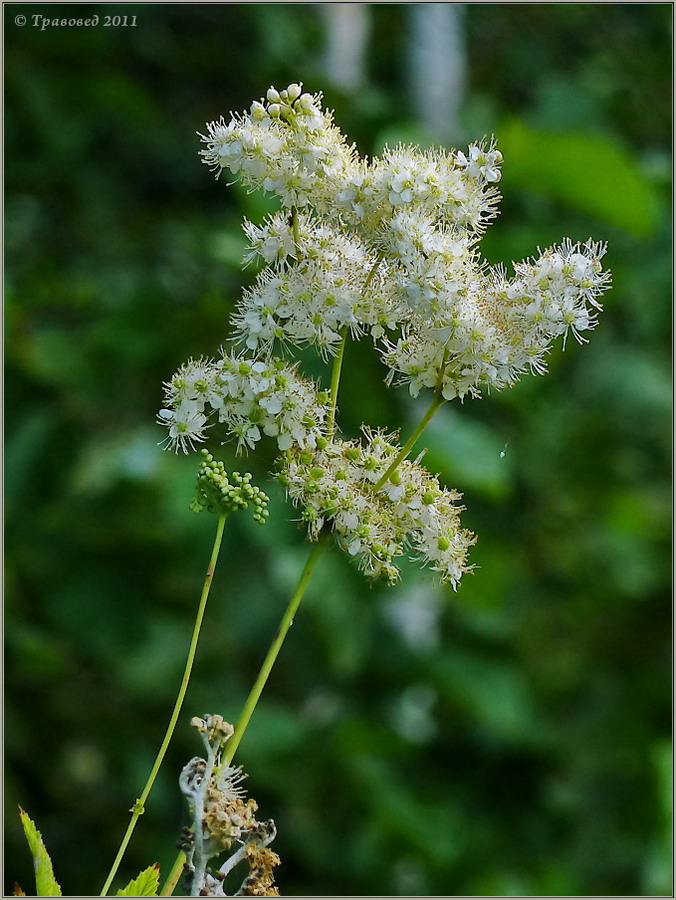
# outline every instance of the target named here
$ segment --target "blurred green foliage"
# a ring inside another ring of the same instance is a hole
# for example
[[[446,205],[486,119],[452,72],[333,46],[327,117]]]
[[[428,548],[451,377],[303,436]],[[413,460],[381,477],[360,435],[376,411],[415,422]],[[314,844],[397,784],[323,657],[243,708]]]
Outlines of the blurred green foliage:
[[[638,895],[670,892],[670,780],[670,101],[671,4],[474,4],[464,10],[469,85],[462,118],[468,140],[494,132],[505,151],[503,212],[482,245],[491,262],[519,259],[565,237],[607,239],[614,286],[589,346],[554,351],[548,378],[526,378],[510,392],[442,409],[425,439],[430,467],[465,495],[465,524],[478,534],[474,571],[455,594],[442,591],[411,565],[397,588],[370,587],[336,550],[323,559],[238,756],[263,814],[277,820],[282,894]],[[422,134],[406,95],[405,53],[411,5],[372,4],[367,85],[354,97],[331,88],[321,66],[325,24],[318,5],[270,4],[83,6],[5,4],[7,427],[6,462],[6,890],[17,880],[31,892],[32,866],[15,807],[19,802],[39,824],[66,894],[99,891],[165,727],[180,676],[215,520],[189,512],[197,461],[160,451],[161,430],[153,424],[162,382],[189,356],[217,352],[233,302],[252,273],[240,271],[242,214],[259,220],[269,201],[213,181],[198,159],[196,132],[207,122],[292,79],[325,92],[339,122],[367,153],[389,140]],[[246,461],[273,499],[265,529],[238,515],[228,527],[182,724],[119,875],[119,886],[156,860],[167,873],[184,816],[176,779],[182,763],[199,751],[187,722],[194,713],[236,718],[308,551],[292,513],[269,478],[271,449]],[[341,427],[352,436],[362,422],[408,430],[425,404],[383,386],[381,365],[365,344],[349,347],[341,396]],[[137,15],[136,28],[18,28],[18,13],[66,17]]]

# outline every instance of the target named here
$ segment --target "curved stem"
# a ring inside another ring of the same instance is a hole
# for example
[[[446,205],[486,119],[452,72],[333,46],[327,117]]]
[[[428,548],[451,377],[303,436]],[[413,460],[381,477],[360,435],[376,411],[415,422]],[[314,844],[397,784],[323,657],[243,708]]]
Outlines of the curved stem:
[[[219,516],[216,534],[209,564],[203,585],[182,680],[172,714],[163,740],[143,791],[132,807],[132,816],[110,871],[101,892],[101,896],[106,896],[119,867],[138,820],[145,810],[144,805],[149,795],[171,740],[180,713],[187,689],[195,657],[198,640],[213,576],[221,544],[226,515]]]
[[[200,896],[209,856],[204,847],[203,828],[205,797],[213,772],[216,759],[216,749],[207,743],[208,750],[206,764],[203,771],[199,788],[194,795],[193,826],[194,842],[192,883],[190,892],[190,896]]]
[[[281,621],[275,636],[238,720],[233,736],[228,741],[223,759],[226,766],[230,764],[245,732],[289,629],[293,623],[293,619],[303,597],[317,562],[329,536],[325,531],[313,547]],[[171,896],[181,875],[187,856],[180,850],[171,871],[161,891],[160,896]]]
[[[397,468],[401,462],[408,454],[431,420],[439,407],[446,401],[442,394],[443,386],[443,378],[448,358],[448,350],[445,349],[438,373],[433,400],[416,428],[374,487],[374,491],[379,490]]]
[[[420,436],[427,426],[437,410],[445,401],[442,396],[435,393],[434,398],[420,422],[405,444],[378,481],[374,486],[374,491],[379,490],[382,486],[407,456]]]
[[[326,543],[328,535],[325,531],[320,537],[312,549],[296,587],[283,616],[275,636],[237,723],[233,735],[227,743],[224,758],[225,765],[229,765],[240,743],[266,683],[279,652],[305,592],[317,562]]]
[[[329,438],[334,435],[336,428],[335,418],[336,414],[337,400],[344,355],[348,332],[348,327],[347,325],[342,328],[342,336],[338,351],[333,363],[331,382],[329,411],[327,418],[327,427]]]

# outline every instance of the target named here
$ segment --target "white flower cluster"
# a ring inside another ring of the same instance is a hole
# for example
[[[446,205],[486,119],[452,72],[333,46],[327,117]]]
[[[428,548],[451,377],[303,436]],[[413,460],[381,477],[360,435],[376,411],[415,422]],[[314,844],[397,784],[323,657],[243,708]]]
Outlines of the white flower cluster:
[[[349,145],[341,131],[334,125],[332,113],[322,109],[322,95],[303,93],[301,85],[292,84],[282,91],[270,88],[265,99],[253,102],[248,113],[233,116],[228,124],[223,118],[207,124],[207,135],[199,134],[206,147],[200,152],[203,160],[219,177],[226,168],[248,185],[276,193],[286,208],[310,206],[327,217],[363,226],[371,230],[386,222],[401,208],[417,208],[430,216],[473,230],[480,230],[494,214],[499,195],[492,185],[500,180],[501,153],[493,146],[471,145],[467,154],[433,150],[423,153],[417,147],[403,146],[386,150],[383,156],[370,162],[359,158],[353,145]]]
[[[373,231],[386,224],[400,211],[414,210],[434,221],[442,221],[473,232],[481,231],[496,212],[499,194],[493,185],[501,179],[499,164],[503,156],[493,146],[473,145],[469,150],[470,157],[485,160],[484,165],[468,165],[466,155],[437,149],[422,152],[416,147],[401,145],[394,149],[386,148],[382,156],[372,161],[356,161],[336,198],[334,209],[345,221]]]
[[[443,491],[422,467],[403,461],[385,485],[374,490],[386,458],[397,452],[394,442],[368,430],[364,447],[335,439],[335,392],[325,394],[274,353],[313,345],[324,358],[342,353],[345,338],[369,335],[388,370],[386,381],[406,384],[414,397],[424,388],[434,389],[437,400],[479,396],[482,389],[510,387],[523,372],[544,373],[546,355],[555,339],[572,333],[579,341],[595,325],[600,296],[609,285],[609,274],[602,269],[603,244],[564,242],[514,266],[514,277],[483,262],[477,248],[482,232],[496,212],[502,155],[493,142],[472,144],[466,152],[397,147],[372,160],[361,159],[322,107],[322,98],[293,83],[284,90],[271,89],[247,113],[209,124],[201,156],[218,176],[226,169],[248,186],[276,193],[283,209],[260,224],[245,223],[248,246],[244,261],[262,267],[250,289],[245,291],[232,317],[232,338],[244,349],[215,361],[189,361],[166,386],[166,407],[158,415],[169,430],[168,443],[187,452],[204,439],[206,428],[221,423],[237,439],[238,449],[253,448],[263,435],[274,437],[283,456],[289,494],[303,509],[313,538],[326,523],[369,573],[396,577],[395,557],[412,548],[455,586],[463,571],[470,535],[459,528],[457,495]]]
[[[553,341],[571,331],[578,340],[584,341],[580,333],[596,325],[595,309],[601,309],[597,298],[606,288],[609,278],[599,263],[605,248],[590,241],[582,247],[566,242],[560,247],[547,249],[536,261],[516,264],[516,278],[509,280],[499,268],[480,276],[463,287],[453,282],[435,296],[436,303],[424,320],[408,324],[397,341],[389,343],[383,357],[390,368],[390,380],[398,373],[399,380],[408,384],[412,395],[416,396],[422,388],[438,386],[446,400],[469,393],[477,397],[481,387],[502,388],[513,384],[525,370],[541,374],[546,372],[545,357]]]
[[[169,427],[168,443],[186,452],[195,448],[195,443],[203,441],[209,416],[221,423],[238,439],[238,448],[253,448],[264,434],[276,438],[279,450],[287,450],[294,444],[302,448],[313,448],[322,434],[327,413],[328,394],[317,390],[314,383],[297,375],[294,367],[279,359],[264,361],[224,355],[220,360],[188,361],[165,386],[166,407],[159,412],[159,422]]]
[[[346,551],[359,559],[361,568],[370,575],[382,577],[390,583],[397,581],[399,571],[394,560],[411,550],[455,588],[467,568],[467,548],[475,541],[471,533],[460,528],[460,493],[440,488],[438,481],[420,465],[406,460],[380,485],[389,466],[400,449],[392,437],[364,428],[365,443],[335,439],[320,441],[316,450],[293,450],[284,460],[280,478],[293,502],[302,508],[302,518],[308,522],[309,536],[314,541],[325,526],[330,526]]]
[[[267,99],[253,103],[250,113],[210,125],[203,157],[219,174],[225,167],[251,184],[276,192],[292,215],[277,214],[261,226],[245,225],[250,244],[246,259],[261,258],[268,266],[244,297],[234,317],[235,335],[248,349],[269,354],[275,341],[315,345],[327,356],[339,345],[345,327],[355,336],[369,332],[389,370],[388,381],[407,384],[414,397],[424,387],[441,389],[446,399],[512,385],[523,371],[546,372],[544,359],[553,341],[571,331],[577,337],[595,325],[594,309],[609,280],[600,263],[605,247],[589,242],[582,247],[568,243],[543,252],[537,261],[515,264],[516,278],[508,279],[501,269],[487,269],[476,248],[481,231],[496,212],[502,155],[494,144],[472,144],[466,153],[400,146],[371,161],[360,159],[335,126],[330,113],[321,110],[321,95],[308,95],[295,83],[283,91],[269,90]],[[308,211],[300,217],[295,208],[302,206]]]
[[[341,131],[333,125],[331,114],[321,109],[321,95],[304,94],[300,85],[292,84],[279,93],[272,87],[267,93],[267,101],[254,101],[248,114],[233,117],[228,124],[222,119],[207,126],[208,135],[199,135],[207,146],[201,153],[203,160],[218,175],[226,168],[240,177],[245,184],[277,193],[285,206],[330,205],[344,179],[344,173],[353,167],[354,149],[347,144]]]
[[[359,237],[301,215],[297,218],[295,235],[287,216],[274,215],[259,227],[247,222],[244,227],[251,243],[246,259],[262,258],[269,265],[258,277],[252,289],[245,293],[232,319],[235,334],[249,349],[270,353],[276,339],[297,346],[308,344],[316,346],[324,356],[334,352],[346,327],[355,338],[367,330],[376,339],[397,326],[402,316],[402,301],[398,287],[377,253],[368,250]]]

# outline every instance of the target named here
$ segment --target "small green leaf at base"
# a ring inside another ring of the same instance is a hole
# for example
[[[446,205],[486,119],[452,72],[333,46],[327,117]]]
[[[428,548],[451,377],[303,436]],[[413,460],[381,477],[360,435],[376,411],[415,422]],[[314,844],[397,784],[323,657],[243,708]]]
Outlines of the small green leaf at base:
[[[62,889],[54,877],[53,866],[41,836],[34,823],[23,809],[19,808],[19,812],[24,832],[32,854],[36,876],[36,892],[38,897],[62,896]]]
[[[147,896],[154,897],[158,896],[160,873],[159,864],[154,864],[141,872],[137,877],[128,883],[124,889],[118,890],[116,896],[125,896],[142,897]]]

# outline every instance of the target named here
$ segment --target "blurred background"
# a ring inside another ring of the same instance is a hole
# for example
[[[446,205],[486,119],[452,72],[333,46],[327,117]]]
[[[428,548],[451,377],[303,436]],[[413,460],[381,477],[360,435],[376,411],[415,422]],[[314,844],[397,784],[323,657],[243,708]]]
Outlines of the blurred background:
[[[252,272],[241,270],[243,215],[258,222],[275,204],[214,179],[199,160],[197,130],[291,80],[323,92],[339,123],[364,155],[401,140],[459,146],[494,133],[505,156],[502,212],[481,245],[489,261],[511,263],[563,238],[607,240],[614,287],[588,347],[556,348],[545,378],[526,377],[513,390],[442,409],[423,440],[429,467],[465,495],[464,524],[479,535],[471,557],[477,568],[454,595],[411,564],[395,589],[369,585],[337,549],[324,556],[238,755],[262,814],[277,822],[282,895],[642,895],[671,893],[670,605],[671,489],[671,4],[335,4],[5,5],[6,165],[6,336],[5,889],[34,890],[32,865],[15,810],[21,803],[42,830],[65,894],[98,894],[155,755],[176,695],[216,519],[189,512],[197,461],[159,449],[161,386],[190,355],[214,354],[227,336],[228,314]],[[188,718],[211,711],[236,719],[308,552],[302,532],[271,477],[272,446],[245,461],[272,498],[270,521],[262,528],[242,514],[229,523],[181,724],[115,886],[157,860],[167,873],[185,816],[177,785],[178,770],[201,749]],[[362,422],[408,431],[428,402],[383,386],[384,369],[366,342],[348,347],[339,418],[344,434],[354,436]],[[88,18],[97,13],[99,27],[34,27],[32,16]],[[103,27],[105,16],[135,16],[136,27]],[[326,379],[322,365],[308,357],[307,371]]]

